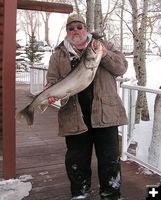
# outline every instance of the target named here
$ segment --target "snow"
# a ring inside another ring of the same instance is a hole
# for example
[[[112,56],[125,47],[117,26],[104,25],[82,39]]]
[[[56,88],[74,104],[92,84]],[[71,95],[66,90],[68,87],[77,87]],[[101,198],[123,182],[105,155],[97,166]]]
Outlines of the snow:
[[[161,73],[161,57],[154,55],[148,55],[146,59],[146,63],[147,77],[147,87],[154,89],[159,89],[159,86],[161,86],[160,71]],[[125,75],[123,76],[130,78],[135,78],[135,74],[133,66],[133,61],[132,57],[127,57],[128,62],[129,66],[127,71]]]
[[[142,167],[139,167],[137,172],[135,173],[138,174],[149,175],[153,175],[154,173],[148,169],[144,167],[140,166]]]
[[[146,163],[148,163],[148,161],[149,149],[152,137],[153,120],[154,116],[154,102],[156,95],[157,94],[147,93],[147,97],[148,105],[150,116],[150,121],[141,121],[140,124],[135,124],[133,131],[133,138],[132,142],[136,142],[137,143],[136,156],[137,158]],[[147,56],[146,62],[147,78],[147,87],[153,89],[159,89],[159,88],[161,85],[161,81],[160,77],[161,71],[161,57],[153,55],[149,55],[151,56]],[[135,78],[134,73],[135,75],[132,63],[133,62],[132,58],[128,58],[129,67],[127,72],[125,75],[125,77],[131,78]],[[158,167],[158,169],[161,170],[161,158]]]
[[[32,179],[31,175],[22,175],[24,176],[20,176],[19,179],[14,179],[4,180],[0,181],[0,200],[20,200],[29,195],[29,191],[30,192],[32,188],[32,185],[29,181],[28,183],[27,181]]]

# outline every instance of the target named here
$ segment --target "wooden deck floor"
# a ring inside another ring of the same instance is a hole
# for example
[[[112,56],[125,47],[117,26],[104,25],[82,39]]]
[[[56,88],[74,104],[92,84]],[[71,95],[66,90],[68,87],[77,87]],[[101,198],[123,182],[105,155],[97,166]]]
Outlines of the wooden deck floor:
[[[32,184],[32,189],[29,196],[23,199],[26,200],[69,200],[70,198],[69,182],[66,175],[64,164],[64,157],[66,149],[65,146],[64,139],[57,136],[58,129],[57,122],[57,110],[53,108],[48,108],[48,110],[42,114],[36,113],[34,122],[34,126],[30,128],[24,123],[16,123],[17,139],[17,178],[21,175],[30,175],[34,178],[31,180]],[[129,162],[122,162],[122,197],[126,200],[145,200],[146,192],[146,185],[152,185],[156,184],[160,182],[160,177],[157,175],[146,175],[138,173],[139,171],[139,167],[136,163],[127,161]],[[24,107],[27,103],[31,101],[31,97],[29,97],[29,89],[27,85],[22,85],[18,84],[16,88],[16,106],[18,110]],[[92,182],[92,200],[99,200],[98,191],[98,183],[96,165],[96,161],[95,156],[93,156],[92,167],[93,171]]]

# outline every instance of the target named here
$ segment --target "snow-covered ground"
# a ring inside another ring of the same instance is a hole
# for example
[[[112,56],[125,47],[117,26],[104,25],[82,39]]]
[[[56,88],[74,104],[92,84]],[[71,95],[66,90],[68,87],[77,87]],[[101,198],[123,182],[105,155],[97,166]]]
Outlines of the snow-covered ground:
[[[146,121],[141,121],[140,124],[136,124],[134,129],[133,132],[133,141],[137,142],[137,146],[136,157],[142,161],[143,161],[146,163],[148,163],[149,148],[151,143],[152,135],[153,122],[154,114],[154,102],[156,95],[157,94],[147,93],[147,97],[148,105],[150,116],[150,121],[144,122]],[[152,55],[147,57],[147,68],[146,66],[147,74],[147,87],[153,89],[159,89],[159,88],[161,85],[161,80],[160,76],[161,72],[161,57]],[[132,68],[132,64],[133,60],[130,58],[128,58],[129,66],[129,68],[125,76],[130,77],[128,78],[134,77],[134,69]],[[158,164],[158,168],[161,172],[161,151],[160,153],[160,161]]]

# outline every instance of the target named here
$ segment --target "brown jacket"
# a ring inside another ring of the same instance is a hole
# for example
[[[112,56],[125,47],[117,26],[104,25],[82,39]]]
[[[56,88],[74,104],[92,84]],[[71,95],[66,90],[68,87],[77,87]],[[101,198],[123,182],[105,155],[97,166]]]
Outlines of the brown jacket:
[[[127,68],[127,62],[123,54],[118,51],[114,50],[109,46],[107,46],[108,52],[106,56],[102,59],[95,76],[93,83],[93,95],[92,112],[91,117],[92,127],[95,128],[114,126],[127,124],[127,118],[125,110],[121,100],[117,93],[117,87],[115,77],[122,75],[126,72]],[[69,100],[65,106],[60,109],[58,113],[59,131],[59,136],[73,135],[81,133],[87,131],[87,127],[83,120],[83,116],[80,105],[78,101],[78,96],[74,94]],[[48,84],[50,83],[54,83],[60,79],[64,77],[69,73],[71,69],[69,57],[69,54],[63,44],[62,42],[56,49],[52,55],[49,62],[49,67],[47,75],[47,80]]]

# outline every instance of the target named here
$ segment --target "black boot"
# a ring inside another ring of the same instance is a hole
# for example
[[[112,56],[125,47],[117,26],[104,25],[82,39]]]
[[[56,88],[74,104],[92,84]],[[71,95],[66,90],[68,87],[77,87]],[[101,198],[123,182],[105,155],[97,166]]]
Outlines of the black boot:
[[[115,191],[115,193],[103,193],[105,192],[100,193],[101,200],[121,200],[120,195],[120,191],[118,190],[119,191]]]
[[[119,196],[120,195],[116,195],[114,196],[101,196],[101,200],[122,200],[124,199]]]

